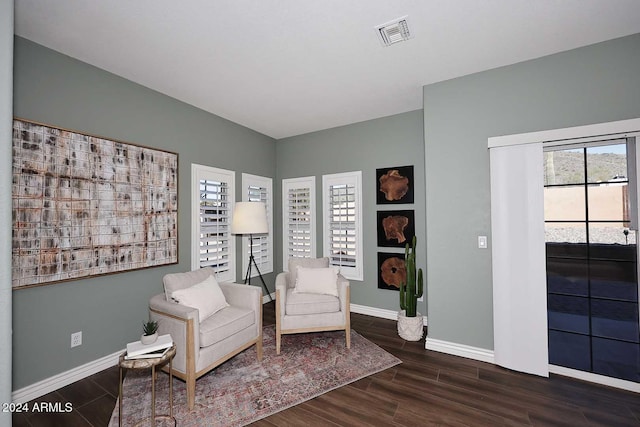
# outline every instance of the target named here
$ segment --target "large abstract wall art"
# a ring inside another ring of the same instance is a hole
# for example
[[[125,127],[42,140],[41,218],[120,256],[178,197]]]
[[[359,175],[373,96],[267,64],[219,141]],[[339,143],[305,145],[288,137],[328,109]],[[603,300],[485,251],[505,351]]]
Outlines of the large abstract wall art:
[[[57,128],[16,118],[13,129],[13,167],[12,208],[13,222],[12,255],[12,288],[18,289],[93,276],[178,263],[178,154]]]

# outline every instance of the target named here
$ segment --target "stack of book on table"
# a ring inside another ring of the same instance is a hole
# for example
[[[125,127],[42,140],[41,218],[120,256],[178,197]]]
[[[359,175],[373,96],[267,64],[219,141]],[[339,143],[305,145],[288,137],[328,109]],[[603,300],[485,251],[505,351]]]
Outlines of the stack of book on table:
[[[160,335],[154,343],[145,345],[140,341],[133,342],[127,344],[127,352],[124,358],[128,360],[135,359],[141,359],[162,357],[173,345],[173,341],[170,334]]]

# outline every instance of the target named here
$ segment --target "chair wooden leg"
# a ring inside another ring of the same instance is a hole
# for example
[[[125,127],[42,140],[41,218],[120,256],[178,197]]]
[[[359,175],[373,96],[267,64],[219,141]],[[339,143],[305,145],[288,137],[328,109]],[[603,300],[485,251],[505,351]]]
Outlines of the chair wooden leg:
[[[193,319],[188,319],[186,326],[186,378],[187,400],[189,410],[193,410],[195,403],[195,390],[196,376],[195,357],[194,330]]]
[[[190,411],[194,409],[195,403],[195,387],[196,383],[195,379],[193,375],[188,375],[186,383],[187,395],[187,399],[188,407]]]
[[[350,332],[351,328],[350,327],[350,287],[347,287],[346,294],[346,302],[345,319],[345,323],[346,345],[347,349],[350,349],[350,345],[351,341]]]
[[[263,357],[263,346],[262,333],[258,338],[258,340],[256,344],[257,356],[258,361],[261,361]]]
[[[258,340],[256,344],[256,348],[258,361],[261,361],[263,357],[263,327],[262,323],[263,315],[263,311],[262,296],[260,293],[258,302],[260,308],[259,312],[258,327]]]
[[[281,325],[280,294],[280,290],[276,289],[276,304],[275,308],[276,310],[276,354],[280,354],[281,340]]]

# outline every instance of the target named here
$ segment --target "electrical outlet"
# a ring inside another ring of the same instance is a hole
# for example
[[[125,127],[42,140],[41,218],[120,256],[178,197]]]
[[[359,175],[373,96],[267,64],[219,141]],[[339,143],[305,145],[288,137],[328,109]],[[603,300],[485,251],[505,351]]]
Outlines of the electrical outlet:
[[[82,333],[80,330],[79,332],[73,333],[71,335],[71,346],[72,348],[75,347],[82,345]]]

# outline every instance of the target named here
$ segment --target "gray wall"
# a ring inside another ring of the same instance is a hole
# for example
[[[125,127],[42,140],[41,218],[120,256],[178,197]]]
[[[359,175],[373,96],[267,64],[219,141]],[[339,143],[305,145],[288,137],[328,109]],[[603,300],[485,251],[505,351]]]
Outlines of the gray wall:
[[[242,172],[275,177],[275,141],[263,135],[26,40],[15,37],[14,116],[179,153],[179,264],[13,291],[13,319],[14,329],[13,352],[13,389],[18,389],[120,350],[127,342],[139,339],[142,321],[147,318],[147,305],[149,297],[161,291],[163,274],[190,270],[190,175],[192,162],[236,171],[237,194],[239,198]],[[84,345],[70,349],[70,333],[82,330]],[[239,239],[237,279],[242,277]],[[264,277],[273,290],[274,273]],[[47,361],[43,364],[43,349],[47,349]]]
[[[281,210],[281,179],[311,176],[316,176],[316,197],[317,255],[322,257],[322,175],[341,172],[362,171],[363,198],[364,262],[364,281],[351,281],[351,303],[397,311],[399,306],[397,291],[377,289],[377,252],[394,252],[394,248],[377,248],[376,229],[376,210],[415,209],[418,261],[418,267],[424,267],[426,262],[425,247],[425,232],[424,149],[422,125],[422,112],[418,110],[402,114],[278,140],[277,145],[277,185],[275,206],[277,210],[276,235],[282,235]],[[415,203],[411,205],[376,205],[376,169],[381,167],[414,165],[415,183]],[[282,245],[277,250],[277,269],[282,269]],[[426,302],[419,303],[419,311],[425,314]]]
[[[12,102],[13,43],[13,1],[0,1],[0,157],[2,163],[0,167],[0,312],[0,356],[0,402],[11,402],[11,361],[12,335],[11,276],[11,233],[12,227],[11,204],[11,189],[12,183],[11,168]],[[0,412],[0,425],[11,425],[12,420],[11,413]]]
[[[491,235],[488,137],[581,125],[640,117],[640,34],[631,36],[423,87],[426,169],[427,265],[429,337],[489,349],[493,349],[491,251],[477,249],[477,235]]]

